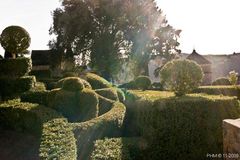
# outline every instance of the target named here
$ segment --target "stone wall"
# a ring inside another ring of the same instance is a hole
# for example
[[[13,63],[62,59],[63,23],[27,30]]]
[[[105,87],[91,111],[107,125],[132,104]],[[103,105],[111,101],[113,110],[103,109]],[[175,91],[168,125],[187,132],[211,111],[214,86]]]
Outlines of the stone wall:
[[[224,153],[223,155],[224,159],[228,160],[232,159],[236,160],[240,160],[240,119],[233,120],[229,119],[227,119],[223,121],[223,144],[224,148],[223,153]]]

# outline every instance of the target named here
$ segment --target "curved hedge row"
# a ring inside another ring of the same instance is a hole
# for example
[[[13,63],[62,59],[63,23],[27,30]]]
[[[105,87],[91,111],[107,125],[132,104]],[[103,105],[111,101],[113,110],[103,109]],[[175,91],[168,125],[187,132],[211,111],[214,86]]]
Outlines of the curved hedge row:
[[[40,138],[41,137],[39,152],[40,159],[64,159],[75,160],[77,156],[76,153],[76,148],[75,139],[73,134],[72,129],[68,124],[66,119],[53,110],[37,104],[19,102],[18,100],[14,100],[4,103],[0,104],[0,125],[3,127],[7,127],[19,131],[26,131],[34,134]]]
[[[94,119],[85,122],[79,123],[71,123],[75,136],[77,140],[78,152],[78,159],[89,159],[90,153],[92,149],[93,145],[93,142],[98,139],[100,139],[104,137],[109,137],[118,136],[121,134],[121,130],[126,110],[125,106],[122,103],[118,102],[113,102],[111,108],[111,110],[104,114]]]

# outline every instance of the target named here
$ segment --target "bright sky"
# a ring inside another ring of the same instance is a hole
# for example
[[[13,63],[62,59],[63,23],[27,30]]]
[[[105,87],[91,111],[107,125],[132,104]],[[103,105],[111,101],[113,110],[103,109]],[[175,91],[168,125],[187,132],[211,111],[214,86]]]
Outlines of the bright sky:
[[[156,0],[166,15],[171,25],[178,29],[182,29],[180,41],[181,44],[180,49],[186,53],[190,53],[194,47],[200,54],[230,54],[234,52],[240,52],[240,7],[240,0]],[[30,34],[32,39],[32,43],[30,49],[48,49],[47,43],[50,39],[48,31],[52,23],[52,19],[51,12],[60,5],[59,0],[3,0],[0,4],[0,34],[4,28],[10,25],[19,25],[25,28]],[[3,50],[0,46],[0,54],[3,54]]]
[[[180,42],[181,44],[180,48],[182,52],[189,53],[191,52],[194,47],[199,53],[204,54],[231,54],[235,51],[236,52],[240,52],[240,0],[157,0],[160,7],[166,15],[169,22],[173,27],[183,30],[181,34]]]

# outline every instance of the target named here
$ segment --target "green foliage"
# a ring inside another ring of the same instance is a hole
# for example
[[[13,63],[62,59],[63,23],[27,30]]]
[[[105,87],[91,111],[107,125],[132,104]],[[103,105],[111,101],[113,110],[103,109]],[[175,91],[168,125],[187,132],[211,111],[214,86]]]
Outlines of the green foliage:
[[[229,79],[225,77],[222,77],[217,79],[211,84],[215,86],[222,85],[231,85],[231,83]]]
[[[102,96],[112,100],[118,101],[119,100],[118,97],[117,90],[114,88],[105,88],[103,89],[99,89],[95,90],[95,92]]]
[[[56,82],[55,87],[56,88],[62,88],[63,84],[63,82],[67,79],[68,79],[68,77],[66,78],[60,79],[60,80]],[[91,85],[90,84],[90,83],[83,79],[81,79],[82,82],[84,86],[84,88],[92,89]]]
[[[90,89],[84,89],[80,92],[78,92],[78,105],[80,110],[79,111],[79,117],[78,121],[85,121],[90,120],[97,117],[98,115],[99,110],[98,108],[99,102],[97,94],[92,90]]]
[[[135,132],[141,136],[145,137],[148,142],[149,147],[144,151],[142,159],[149,159],[156,160],[160,157],[163,159],[177,159],[181,160],[192,159],[206,159],[206,153],[223,153],[222,124],[222,119],[235,119],[240,116],[240,108],[238,100],[233,97],[218,96],[210,95],[192,94],[187,96],[177,97],[163,97],[158,99],[152,98],[149,95],[132,102],[128,107],[131,111],[131,118],[126,124],[128,129],[135,127]],[[141,97],[141,94],[144,96],[144,92],[135,94]],[[149,92],[145,94],[151,94]]]
[[[13,78],[17,78],[26,75],[31,71],[32,67],[31,59],[27,58],[18,58],[14,59],[0,59],[0,77]]]
[[[40,141],[39,156],[41,160],[46,159],[67,159],[72,160],[76,159],[76,148],[75,139],[72,130],[68,124],[66,119],[64,118],[55,111],[51,109],[37,104],[25,103],[20,102],[16,100],[12,100],[14,101],[9,101],[5,103],[0,104],[0,115],[1,127],[11,128],[17,131],[29,132],[37,135]]]
[[[112,86],[108,81],[101,77],[95,74],[91,73],[87,73],[85,77],[85,79],[89,82],[93,89],[96,89],[109,88]]]
[[[31,90],[32,91],[45,91],[46,89],[45,84],[41,82],[36,82],[35,85]]]
[[[81,91],[84,87],[84,86],[80,78],[74,77],[69,77],[65,79],[64,79],[63,83],[62,88],[63,89],[67,91],[74,91],[72,92],[77,91]]]
[[[150,86],[151,85],[151,81],[148,76],[140,76],[136,78],[135,81],[136,87],[143,90],[147,90]]]
[[[20,95],[22,96],[20,97],[22,102],[39,103],[37,104],[47,105],[47,98],[49,91],[30,91],[26,92]]]
[[[24,51],[30,46],[31,40],[29,33],[23,28],[19,26],[10,26],[6,28],[5,28],[2,32],[0,41],[2,46],[6,51],[11,53],[14,54],[20,53]]]
[[[118,160],[124,160],[141,159],[141,151],[143,147],[145,144],[144,140],[140,138],[130,137],[132,138],[124,138],[120,137],[122,138],[106,138],[102,140],[98,140],[94,142],[94,147],[93,151],[91,155],[91,159],[94,160],[113,160],[111,159]]]
[[[128,148],[124,143],[123,145],[122,139],[118,138],[113,138],[111,139],[97,140],[94,145],[94,149],[92,154],[91,157],[92,160],[110,160],[114,159],[115,160],[131,160],[130,154]]]
[[[77,73],[73,72],[67,72],[63,73],[63,76],[64,78],[69,77],[78,77]]]
[[[234,96],[238,97],[239,100],[240,98],[240,87],[238,86],[229,86],[231,85],[225,86],[222,85],[218,86],[202,86],[198,88],[193,91],[195,93],[204,93],[212,95],[221,95],[230,96]]]
[[[125,93],[121,90],[123,89],[118,88],[114,88],[116,89],[119,101],[123,103],[125,100]]]
[[[229,72],[229,80],[232,85],[236,85],[238,81],[238,73],[234,71],[230,71],[232,72]]]
[[[132,89],[137,89],[135,81],[130,81],[130,82],[122,84],[117,87],[121,88]]]
[[[177,96],[181,96],[192,91],[192,90],[196,88],[201,84],[203,76],[203,72],[201,68],[198,64],[193,61],[185,60],[174,60],[169,62],[162,68],[160,72],[161,76],[161,82],[164,86],[172,91],[174,91]]]
[[[31,89],[35,86],[36,80],[34,76],[26,76],[15,79],[5,78],[0,78],[0,89],[1,87],[0,93],[3,99],[7,99],[15,97],[17,97],[22,93],[27,91]]]
[[[72,123],[74,133],[77,138],[78,154],[78,159],[90,159],[89,157],[93,146],[92,145],[95,140],[107,137],[119,136],[120,135],[126,110],[125,106],[122,103],[118,102],[112,102],[111,106],[111,110],[103,115],[88,121],[80,123]]]

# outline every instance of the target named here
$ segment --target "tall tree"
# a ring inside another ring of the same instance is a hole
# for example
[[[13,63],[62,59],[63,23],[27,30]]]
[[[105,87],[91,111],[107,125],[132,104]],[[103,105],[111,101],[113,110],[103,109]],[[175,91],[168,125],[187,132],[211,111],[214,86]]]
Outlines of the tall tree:
[[[62,8],[57,8],[53,13],[53,18],[54,22],[52,27],[49,32],[56,35],[56,39],[50,42],[50,47],[62,51],[62,57],[73,57],[75,54],[80,56],[83,64],[89,61],[92,67],[93,68],[100,72],[105,72],[108,76],[112,74],[116,74],[119,69],[122,59],[127,57],[131,59],[134,59],[139,62],[140,57],[143,55],[147,55],[152,54],[147,49],[155,36],[155,32],[167,23],[162,13],[158,8],[154,0],[62,0]],[[67,54],[72,53],[71,56]],[[66,52],[70,50],[72,52]]]

